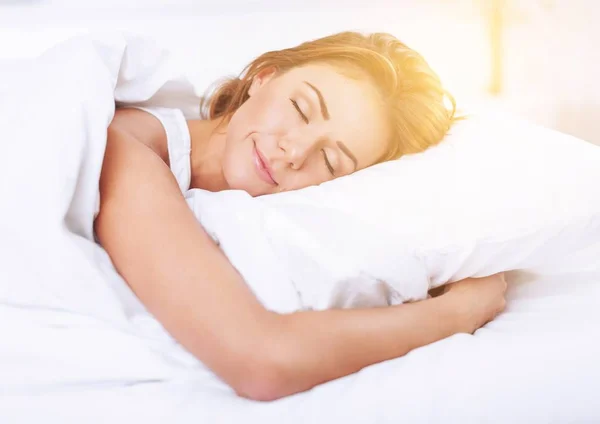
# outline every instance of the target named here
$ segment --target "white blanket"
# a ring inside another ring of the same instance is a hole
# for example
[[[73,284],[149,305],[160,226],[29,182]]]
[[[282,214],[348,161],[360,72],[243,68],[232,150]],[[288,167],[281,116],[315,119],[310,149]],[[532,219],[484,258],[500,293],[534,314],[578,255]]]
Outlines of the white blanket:
[[[184,79],[175,78],[163,53],[146,40],[116,36],[73,39],[35,60],[11,64],[0,69],[0,125],[2,132],[0,163],[0,198],[3,202],[0,229],[0,423],[35,422],[181,422],[359,422],[575,422],[600,420],[594,396],[600,389],[600,371],[595,361],[600,351],[597,334],[600,269],[592,267],[576,275],[516,276],[530,281],[513,285],[511,306],[505,315],[473,336],[460,335],[296,396],[266,405],[240,399],[173,340],[152,317],[136,306],[135,298],[113,268],[107,255],[93,240],[92,222],[97,205],[98,181],[104,149],[106,129],[114,113],[114,102],[181,107],[188,116],[194,116],[197,97]],[[285,296],[286,307],[294,307],[294,294],[285,284],[270,301],[276,302]]]
[[[77,38],[60,45],[34,60],[17,62],[1,70],[0,109],[3,154],[0,159],[0,198],[3,202],[0,230],[0,314],[2,347],[0,351],[0,393],[43,393],[51,388],[82,385],[125,384],[173,377],[173,366],[181,361],[199,367],[199,363],[171,340],[157,323],[138,308],[134,296],[114,269],[104,250],[94,242],[93,220],[98,207],[98,183],[106,142],[106,129],[114,114],[115,102],[167,106],[173,101],[190,116],[197,112],[197,97],[189,84],[176,78],[163,51],[144,39],[107,34],[102,36]],[[164,361],[163,350],[176,349]],[[148,325],[141,324],[147,316]]]

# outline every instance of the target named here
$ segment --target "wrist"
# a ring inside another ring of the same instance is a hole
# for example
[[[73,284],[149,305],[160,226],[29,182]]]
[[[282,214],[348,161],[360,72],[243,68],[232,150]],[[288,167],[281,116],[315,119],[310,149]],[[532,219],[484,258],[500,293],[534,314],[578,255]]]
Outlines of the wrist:
[[[471,333],[474,331],[472,314],[467,305],[460,292],[454,291],[449,291],[435,299],[439,299],[439,300],[446,315],[446,318],[452,329],[453,334],[460,333]]]

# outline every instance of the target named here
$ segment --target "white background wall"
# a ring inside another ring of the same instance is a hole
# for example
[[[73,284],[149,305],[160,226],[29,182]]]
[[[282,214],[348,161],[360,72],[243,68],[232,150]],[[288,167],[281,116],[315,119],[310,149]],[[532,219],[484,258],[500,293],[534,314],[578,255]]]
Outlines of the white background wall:
[[[152,35],[175,52],[184,62],[198,85],[204,87],[222,76],[236,73],[255,56],[267,50],[286,47],[308,39],[347,29],[391,32],[424,54],[462,104],[504,108],[545,125],[600,143],[600,50],[596,46],[600,39],[600,0],[505,0],[508,5],[504,50],[504,91],[499,98],[486,95],[490,74],[490,58],[488,26],[484,13],[491,0],[308,0],[301,1],[250,0],[0,0],[0,57],[17,57],[30,56],[72,34],[101,29],[120,29]]]
[[[537,6],[521,7],[514,11],[507,31],[506,44],[506,101],[514,108],[520,108],[535,119],[566,132],[572,133],[600,144],[600,25],[600,2],[593,0],[569,0],[535,1],[528,0],[519,3],[532,4],[537,2]],[[546,3],[546,7],[539,6]]]

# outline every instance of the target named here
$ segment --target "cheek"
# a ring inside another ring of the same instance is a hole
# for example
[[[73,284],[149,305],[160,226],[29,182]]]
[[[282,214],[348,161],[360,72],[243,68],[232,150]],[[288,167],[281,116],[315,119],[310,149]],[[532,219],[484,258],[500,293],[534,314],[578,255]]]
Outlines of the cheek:
[[[252,161],[252,145],[249,139],[240,139],[230,140],[228,136],[224,152],[222,162],[223,175],[230,189],[244,190],[252,194],[257,179]]]
[[[290,115],[283,95],[264,91],[266,92],[259,92],[256,96],[252,97],[242,106],[238,112],[242,114],[244,122],[248,132],[258,132],[276,134],[284,133],[290,124]]]
[[[313,158],[306,163],[300,171],[295,171],[291,173],[285,184],[285,190],[296,190],[324,183],[330,179],[329,175],[327,172],[315,158]]]

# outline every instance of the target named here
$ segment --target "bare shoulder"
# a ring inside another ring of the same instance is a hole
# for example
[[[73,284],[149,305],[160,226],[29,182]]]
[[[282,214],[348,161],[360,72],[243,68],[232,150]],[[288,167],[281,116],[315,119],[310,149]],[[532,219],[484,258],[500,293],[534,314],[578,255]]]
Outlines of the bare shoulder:
[[[167,135],[163,126],[157,118],[148,112],[139,109],[131,108],[118,108],[110,125],[114,129],[125,132],[139,141],[151,148],[165,163],[169,164],[169,160],[167,139]]]

